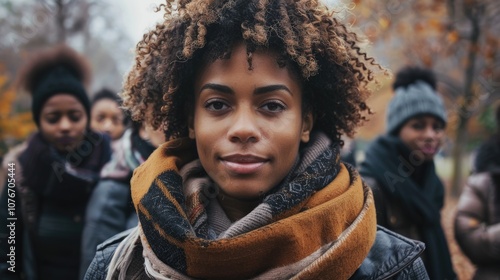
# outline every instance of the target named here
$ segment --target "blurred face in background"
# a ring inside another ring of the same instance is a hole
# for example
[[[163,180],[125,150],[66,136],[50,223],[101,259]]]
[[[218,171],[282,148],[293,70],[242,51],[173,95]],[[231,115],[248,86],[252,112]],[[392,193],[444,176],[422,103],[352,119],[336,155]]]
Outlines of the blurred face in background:
[[[158,129],[154,129],[154,128],[151,123],[152,123],[152,112],[153,110],[151,106],[149,106],[144,120],[143,120],[141,128],[139,132],[139,136],[144,140],[148,141],[149,143],[155,147],[157,147],[164,143],[166,140],[165,133],[163,127],[159,127]]]
[[[123,111],[119,106],[117,102],[113,100],[104,98],[99,100],[93,104],[91,111],[91,128],[95,131],[108,134],[112,140],[116,140],[121,137],[125,129],[124,121],[125,115]]]
[[[143,122],[143,126],[140,132],[140,137],[144,140],[148,141],[149,143],[155,147],[157,147],[164,143],[166,140],[165,134],[163,128],[154,129],[151,125],[144,123]]]
[[[444,139],[444,133],[445,124],[438,118],[431,115],[422,115],[410,119],[404,124],[399,133],[400,139],[413,151],[419,152],[423,155],[425,160],[432,160],[439,150]]]
[[[40,113],[40,131],[45,140],[55,147],[59,152],[67,152],[76,148],[81,144],[84,138],[88,122],[88,117],[81,102],[72,95],[61,93],[53,96],[46,101]]]

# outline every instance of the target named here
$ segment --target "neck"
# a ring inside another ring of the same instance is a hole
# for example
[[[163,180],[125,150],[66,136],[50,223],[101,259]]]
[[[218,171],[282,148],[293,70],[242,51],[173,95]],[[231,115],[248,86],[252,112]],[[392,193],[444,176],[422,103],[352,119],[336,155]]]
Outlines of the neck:
[[[261,199],[249,200],[244,200],[231,197],[223,193],[219,193],[217,198],[221,206],[228,217],[232,223],[242,218],[252,211],[257,205],[261,203]]]

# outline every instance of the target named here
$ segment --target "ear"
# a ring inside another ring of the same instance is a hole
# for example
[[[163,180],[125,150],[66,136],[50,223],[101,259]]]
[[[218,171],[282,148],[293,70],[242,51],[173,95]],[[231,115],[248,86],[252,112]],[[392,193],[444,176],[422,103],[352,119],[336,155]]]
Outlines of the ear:
[[[312,113],[313,112],[309,112],[304,115],[302,124],[301,141],[305,143],[309,142],[310,138],[310,134],[313,127],[314,119]]]
[[[194,117],[193,114],[189,114],[188,119],[188,137],[191,139],[195,139],[194,121]]]

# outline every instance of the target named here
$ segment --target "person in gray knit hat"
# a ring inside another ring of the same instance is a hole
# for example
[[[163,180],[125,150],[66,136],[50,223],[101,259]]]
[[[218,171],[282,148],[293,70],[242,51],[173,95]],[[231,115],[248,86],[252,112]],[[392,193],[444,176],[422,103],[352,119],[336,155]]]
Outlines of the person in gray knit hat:
[[[427,69],[415,67],[406,67],[397,72],[393,87],[394,95],[388,107],[387,114],[386,133],[380,136],[371,143],[365,152],[365,160],[361,163],[360,172],[366,182],[373,190],[377,214],[377,224],[410,238],[422,241],[427,245],[422,257],[430,279],[456,279],[453,268],[446,238],[441,225],[440,211],[444,204],[444,187],[436,173],[433,159],[439,150],[445,135],[444,131],[447,121],[446,112],[443,102],[436,89],[436,79],[433,72]]]
[[[417,80],[413,83],[406,86],[394,84],[398,88],[394,88],[395,94],[389,105],[387,112],[387,132],[393,135],[397,135],[401,127],[411,118],[415,116],[427,114],[438,118],[443,123],[447,122],[446,112],[442,100],[435,90],[435,84],[430,84],[422,79],[426,76],[421,76],[422,80]],[[420,71],[412,67],[410,71]]]

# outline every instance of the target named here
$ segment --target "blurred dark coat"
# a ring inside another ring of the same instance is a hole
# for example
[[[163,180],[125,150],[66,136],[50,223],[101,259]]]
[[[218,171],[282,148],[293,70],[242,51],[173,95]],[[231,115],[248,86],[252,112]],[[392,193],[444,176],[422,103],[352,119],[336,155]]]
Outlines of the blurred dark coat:
[[[78,274],[80,259],[80,246],[86,205],[99,176],[100,170],[110,158],[111,150],[108,138],[93,132],[89,132],[81,147],[65,155],[61,155],[52,147],[37,133],[24,144],[10,153],[4,160],[4,165],[15,164],[15,188],[11,183],[12,189],[7,183],[10,177],[7,172],[6,178],[1,178],[5,184],[1,192],[0,203],[0,219],[6,222],[8,218],[15,218],[15,231],[5,227],[0,227],[0,279],[78,279]],[[15,251],[15,274],[7,269],[12,266],[6,262],[11,259],[7,255],[10,251]],[[15,245],[8,237],[15,235]],[[14,212],[8,212],[9,207]]]
[[[440,211],[444,204],[444,186],[436,174],[433,161],[424,163],[423,159],[418,159],[398,137],[388,135],[377,138],[366,150],[365,159],[360,166],[360,173],[365,181],[372,189],[374,195],[378,224],[409,238],[421,241],[426,244],[426,249],[422,257],[430,279],[456,279],[447,243],[442,227]]]
[[[155,149],[150,143],[140,138],[138,132],[129,128],[124,134],[115,144],[116,148],[111,160],[103,168],[101,172],[101,178],[96,187],[92,195],[87,207],[85,226],[83,231],[82,244],[82,256],[80,270],[80,278],[83,278],[88,267],[92,261],[95,255],[97,246],[105,241],[109,238],[127,229],[137,226],[138,220],[135,210],[132,203],[130,189],[130,182],[134,169],[144,162]]]
[[[476,273],[473,279],[500,279],[500,184],[495,184],[490,173],[483,172],[483,173],[474,174],[469,177],[466,185],[460,197],[457,208],[457,213],[455,219],[455,237],[462,250],[465,254],[477,267]]]

